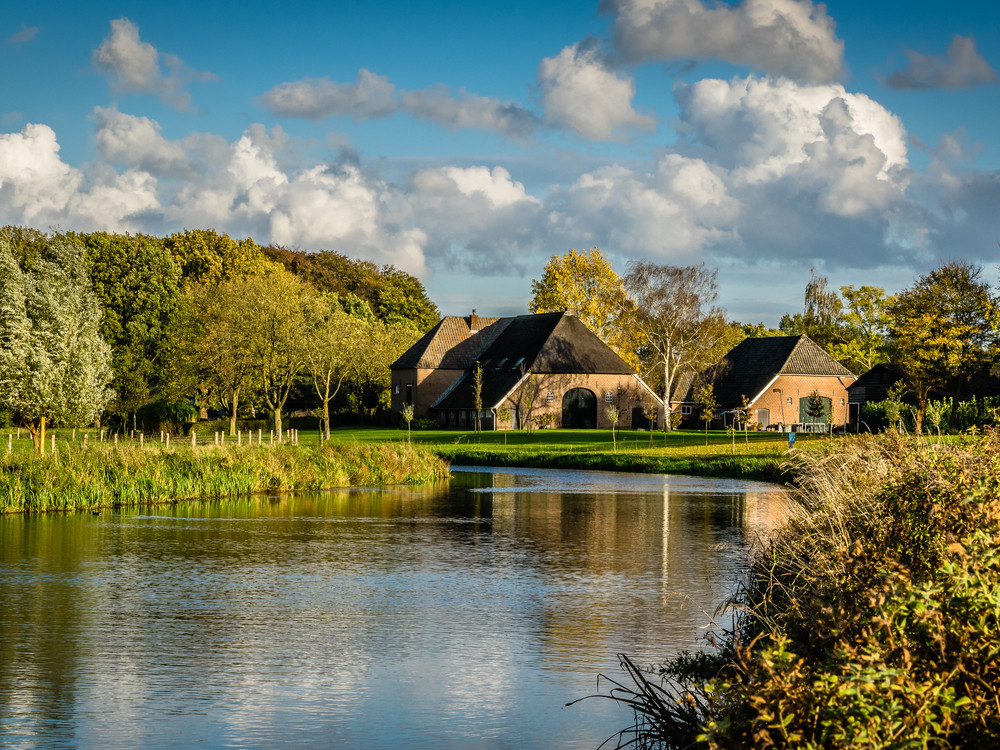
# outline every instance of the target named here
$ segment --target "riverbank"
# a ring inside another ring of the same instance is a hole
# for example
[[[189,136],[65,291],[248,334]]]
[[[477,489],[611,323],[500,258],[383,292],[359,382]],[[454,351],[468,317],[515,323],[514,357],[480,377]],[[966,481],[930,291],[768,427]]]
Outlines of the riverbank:
[[[447,464],[425,448],[400,442],[377,444],[344,443],[309,446],[209,446],[168,448],[162,445],[61,443],[54,456],[20,452],[0,456],[0,513],[88,510],[172,502],[200,498],[233,498],[268,492],[276,493],[353,486],[376,486],[423,483],[447,477]]]
[[[439,430],[413,431],[408,438],[415,444],[422,445],[453,464],[484,466],[594,470],[648,473],[686,474],[784,483],[792,478],[784,466],[788,442],[787,435],[769,432],[729,433],[721,431],[696,431],[653,432],[619,431],[613,438],[609,430],[560,430],[464,432]],[[334,442],[359,442],[407,440],[406,432],[392,429],[355,427],[335,429],[331,437]],[[807,450],[812,446],[830,442],[830,438],[817,435],[799,435],[796,445]]]
[[[827,748],[1000,747],[1000,498],[1000,436],[994,432],[947,443],[893,434],[849,439],[826,451],[797,452],[790,462],[798,485],[799,512],[752,557],[748,574],[728,608],[734,619],[716,651],[674,659],[653,675],[622,659],[635,688],[617,695],[637,710],[635,726],[621,738],[641,748],[823,747]]]

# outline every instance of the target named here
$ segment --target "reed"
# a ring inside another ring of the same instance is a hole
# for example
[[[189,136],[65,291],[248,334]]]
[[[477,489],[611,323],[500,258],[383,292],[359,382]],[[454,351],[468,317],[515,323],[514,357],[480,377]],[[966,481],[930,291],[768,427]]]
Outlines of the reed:
[[[53,456],[18,453],[0,456],[0,512],[9,513],[61,510],[87,510],[204,498],[240,497],[262,492],[287,492],[341,487],[423,483],[447,476],[447,465],[424,448],[402,444],[328,444],[321,447],[276,446],[217,446],[165,448],[161,445],[106,444],[88,445],[66,443]]]
[[[796,747],[821,748],[1000,747],[1000,434],[993,432],[944,445],[893,434],[840,442],[830,449],[795,453],[788,468],[796,477],[797,511],[785,527],[755,549],[737,594],[716,617],[732,616],[732,623],[716,646],[699,655],[684,654],[651,671],[623,662],[627,679],[615,683],[609,696],[632,709],[636,722],[619,736],[619,746],[678,748]]]

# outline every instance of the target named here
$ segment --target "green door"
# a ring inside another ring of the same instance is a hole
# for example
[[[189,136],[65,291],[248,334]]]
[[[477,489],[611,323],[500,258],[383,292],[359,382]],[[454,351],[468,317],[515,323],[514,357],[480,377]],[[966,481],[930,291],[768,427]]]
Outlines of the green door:
[[[597,423],[597,399],[594,393],[584,388],[575,388],[566,392],[563,398],[562,411],[562,427],[569,429],[596,429]]]

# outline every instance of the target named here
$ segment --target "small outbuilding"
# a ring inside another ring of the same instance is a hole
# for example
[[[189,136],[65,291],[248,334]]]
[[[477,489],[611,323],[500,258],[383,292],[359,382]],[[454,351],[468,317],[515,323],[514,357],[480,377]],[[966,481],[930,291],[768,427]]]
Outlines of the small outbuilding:
[[[736,410],[741,408],[744,396],[749,402],[750,422],[764,429],[826,429],[845,426],[849,422],[848,388],[857,377],[805,335],[746,338],[715,365],[694,379],[679,403],[686,427],[704,426],[699,420],[699,394],[704,385],[711,385],[718,408],[712,427],[724,427],[737,422]]]

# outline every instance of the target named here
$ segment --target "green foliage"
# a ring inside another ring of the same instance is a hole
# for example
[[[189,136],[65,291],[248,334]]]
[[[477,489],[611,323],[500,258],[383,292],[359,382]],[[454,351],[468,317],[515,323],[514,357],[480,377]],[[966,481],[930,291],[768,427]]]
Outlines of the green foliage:
[[[115,394],[107,387],[112,377],[110,365],[111,351],[100,333],[101,311],[87,275],[83,247],[73,238],[56,235],[38,239],[29,266],[21,266],[24,255],[19,247],[17,232],[0,229],[0,405],[18,414],[36,437],[36,447],[43,451],[46,422],[57,421],[64,424],[78,425],[93,421]]]
[[[982,437],[934,447],[896,433],[839,441],[836,449],[796,454],[792,469],[798,478],[801,511],[755,553],[747,579],[730,604],[738,614],[720,649],[697,668],[677,660],[664,665],[663,699],[640,707],[639,725],[648,733],[644,747],[792,747],[819,748],[996,747],[1000,742],[1000,708],[995,695],[1000,679],[1000,463],[1000,435],[993,430]],[[697,707],[697,712],[665,714],[658,705],[675,701]],[[632,675],[636,694],[651,695],[645,675]]]
[[[224,233],[220,234],[213,230],[187,230],[162,239],[163,245],[181,270],[184,285],[205,284],[212,285],[229,280],[245,278],[249,276],[271,274],[281,267],[267,259],[258,245],[251,239],[235,240]]]
[[[182,442],[168,449],[157,443],[89,444],[59,442],[57,449],[58,460],[24,453],[0,454],[0,513],[95,509],[172,502],[188,499],[245,497],[255,493],[326,489],[331,487],[421,483],[447,477],[447,466],[425,449],[404,443],[323,445],[315,448],[291,446],[206,446],[193,449]]]
[[[118,397],[113,407],[121,414],[132,412],[162,394],[168,379],[169,333],[175,317],[179,299],[180,269],[158,239],[140,235],[134,236],[97,232],[90,234],[72,233],[68,236],[82,243],[86,251],[88,274],[102,309],[100,332],[112,349],[113,389]]]
[[[365,303],[371,313],[384,323],[409,325],[420,331],[427,331],[441,319],[437,308],[429,299],[421,282],[415,277],[388,265],[379,267],[369,261],[350,259],[336,252],[326,251],[311,253],[270,246],[262,249],[265,255],[312,285],[320,292],[336,294],[345,301],[344,310],[350,314],[355,314],[361,303]]]

